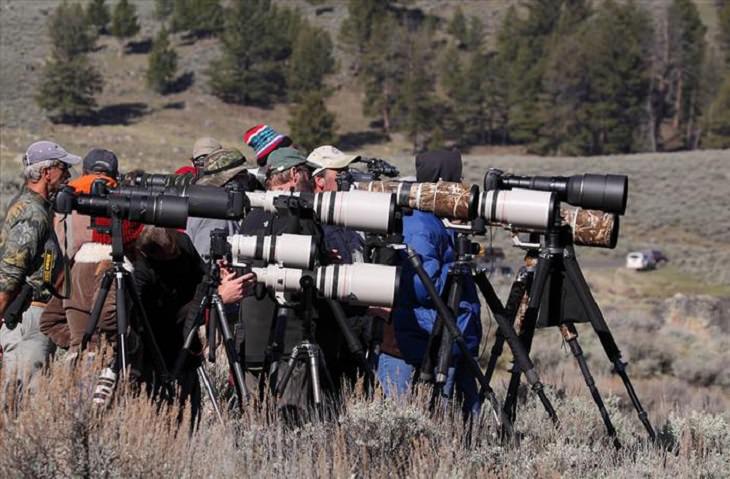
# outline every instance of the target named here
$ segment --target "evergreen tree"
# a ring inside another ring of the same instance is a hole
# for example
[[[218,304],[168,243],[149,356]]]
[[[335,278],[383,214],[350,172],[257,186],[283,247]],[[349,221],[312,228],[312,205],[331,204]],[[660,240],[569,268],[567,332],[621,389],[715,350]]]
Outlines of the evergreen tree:
[[[718,13],[718,46],[723,53],[726,64],[730,69],[730,1],[725,1],[724,4]]]
[[[87,53],[93,47],[94,35],[90,30],[82,8],[79,4],[70,4],[63,2],[55,10],[48,23],[48,32],[53,47],[50,60],[44,66],[35,97],[36,103],[45,110],[52,121],[65,122],[76,122],[91,115],[96,104],[93,96],[102,89],[102,77],[88,60]]]
[[[148,60],[148,69],[146,75],[147,84],[149,88],[158,93],[164,94],[168,92],[174,81],[176,75],[178,55],[170,44],[168,32],[163,27],[158,34],[153,44]]]
[[[155,0],[155,16],[157,20],[163,21],[167,20],[173,12],[175,5],[175,0]]]
[[[466,18],[460,6],[457,6],[447,28],[447,32],[456,39],[460,48],[466,44],[467,30],[468,27]]]
[[[289,98],[295,100],[304,93],[321,88],[326,74],[334,72],[335,62],[332,42],[328,33],[322,29],[309,26],[299,27],[297,39],[294,43],[287,74],[287,85]]]
[[[297,140],[297,144],[309,151],[323,144],[332,144],[336,142],[335,131],[336,127],[335,116],[327,110],[324,100],[326,94],[321,90],[312,90],[302,95],[301,102],[293,107],[288,124],[291,136]]]
[[[267,106],[284,95],[285,84],[285,61],[291,52],[291,43],[287,31],[283,31],[276,21],[282,14],[272,6],[270,0],[234,0],[225,15],[225,28],[221,35],[221,56],[211,62],[208,69],[209,85],[214,95],[227,102]]]
[[[111,18],[109,9],[104,0],[92,0],[87,5],[85,14],[86,20],[91,26],[95,27],[97,33],[102,34],[107,33],[107,28]]]
[[[219,0],[176,0],[172,9],[171,28],[174,32],[186,31],[192,36],[200,38],[220,33],[224,27],[224,10]]]
[[[83,10],[80,4],[76,3],[72,4],[64,1],[57,8],[49,19],[48,26],[48,30],[51,44],[60,57],[66,56],[70,57],[91,51],[95,47],[96,36],[90,27]]]
[[[469,22],[469,26],[466,32],[463,42],[466,50],[471,52],[479,50],[483,45],[485,34],[485,29],[483,23],[478,17],[472,16]]]
[[[700,87],[706,43],[704,39],[706,28],[703,24],[696,6],[692,0],[673,0],[668,12],[670,40],[669,50],[671,54],[671,67],[674,77],[671,100],[674,106],[673,127],[681,130],[684,146],[689,147],[693,142],[698,126],[697,118],[700,114]]]
[[[599,6],[595,15],[580,25],[578,31],[562,38],[550,52],[546,65],[538,117],[542,124],[540,142],[535,145],[542,152],[576,155],[626,153],[634,150],[635,133],[643,121],[644,107],[649,90],[649,72],[646,51],[652,25],[645,12],[632,3],[619,5],[609,0]]]
[[[355,70],[359,71],[362,58],[365,54],[369,44],[373,38],[373,32],[383,20],[388,16],[390,0],[348,0],[348,17],[342,22],[339,34],[339,39],[344,49],[352,55],[354,64]]]
[[[411,141],[414,153],[425,147],[431,130],[439,121],[437,113],[440,112],[435,94],[435,79],[432,66],[434,49],[431,41],[432,33],[425,28],[421,27],[400,35],[401,51],[400,66],[402,77],[399,87],[394,97],[393,112],[393,122],[397,130],[403,131]]]
[[[728,75],[725,80],[715,100],[708,110],[707,117],[707,132],[702,143],[703,147],[708,148],[730,148],[730,75]]]
[[[94,95],[102,91],[102,77],[90,63],[85,54],[77,54],[72,57],[60,56],[57,50],[43,68],[42,76],[35,99],[38,105],[48,113],[50,119],[55,122],[76,122],[90,116],[96,104]]]
[[[125,41],[138,33],[140,29],[136,11],[136,6],[127,0],[119,0],[114,9],[112,17],[110,32],[119,40],[122,46]]]
[[[378,117],[383,122],[383,130],[387,133],[391,128],[393,107],[400,93],[404,74],[404,54],[402,40],[406,33],[405,28],[398,24],[397,20],[391,15],[385,15],[374,27],[373,32],[362,59],[361,71],[359,77],[365,90],[365,96],[363,102],[363,111],[365,115]]]

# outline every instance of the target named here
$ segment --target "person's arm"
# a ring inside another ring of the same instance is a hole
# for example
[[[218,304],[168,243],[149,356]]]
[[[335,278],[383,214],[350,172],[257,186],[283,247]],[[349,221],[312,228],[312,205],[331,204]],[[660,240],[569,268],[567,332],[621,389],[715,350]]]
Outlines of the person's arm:
[[[14,221],[13,225],[9,228],[4,250],[0,262],[0,318],[4,317],[7,308],[16,297],[27,276],[31,273],[32,262],[38,253],[40,243],[47,233],[48,225],[34,221],[30,215],[21,213],[20,217]],[[11,210],[8,215],[12,214]]]

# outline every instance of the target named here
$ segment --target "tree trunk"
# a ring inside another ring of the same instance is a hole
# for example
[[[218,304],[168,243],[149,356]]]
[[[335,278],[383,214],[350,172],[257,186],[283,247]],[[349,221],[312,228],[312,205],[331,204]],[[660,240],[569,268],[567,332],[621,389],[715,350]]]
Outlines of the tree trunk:
[[[687,148],[694,149],[693,145],[696,143],[693,140],[693,133],[695,114],[696,88],[694,88],[691,94],[688,114],[687,125],[685,135],[685,144]]]
[[[683,79],[683,72],[680,70],[678,74],[679,77],[677,83],[676,89],[675,110],[675,114],[673,122],[673,128],[678,129],[681,123],[682,109]]]

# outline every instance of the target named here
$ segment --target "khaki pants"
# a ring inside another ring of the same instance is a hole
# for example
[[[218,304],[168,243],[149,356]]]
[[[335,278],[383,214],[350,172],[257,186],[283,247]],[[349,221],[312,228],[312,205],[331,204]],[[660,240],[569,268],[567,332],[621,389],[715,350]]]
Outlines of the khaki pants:
[[[12,331],[3,324],[0,330],[0,346],[3,350],[2,363],[2,392],[12,380],[20,382],[27,375],[30,381],[29,388],[33,388],[33,377],[37,371],[43,367],[55,349],[55,345],[40,330],[40,317],[43,311],[41,307],[33,305],[23,313],[22,320]]]

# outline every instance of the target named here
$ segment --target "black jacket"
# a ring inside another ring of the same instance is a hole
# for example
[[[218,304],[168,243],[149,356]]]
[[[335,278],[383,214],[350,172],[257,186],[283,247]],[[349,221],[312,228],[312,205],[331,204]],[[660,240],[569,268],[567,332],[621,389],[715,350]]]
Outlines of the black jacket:
[[[245,343],[241,351],[247,367],[257,367],[263,364],[267,347],[275,335],[278,343],[283,345],[282,352],[289,352],[294,345],[302,340],[301,322],[294,320],[294,311],[286,311],[287,320],[278,322],[282,330],[275,333],[274,329],[276,325],[275,318],[279,309],[271,293],[262,291],[257,287],[249,295],[243,299],[241,304],[238,331],[245,335]],[[313,219],[284,214],[273,215],[260,209],[253,209],[245,218],[241,227],[241,234],[252,235],[260,234],[267,235],[274,235],[286,233],[293,234],[312,235],[318,248],[319,263],[326,264],[327,259],[324,246],[322,229]],[[263,264],[254,262],[254,266],[264,266]]]

